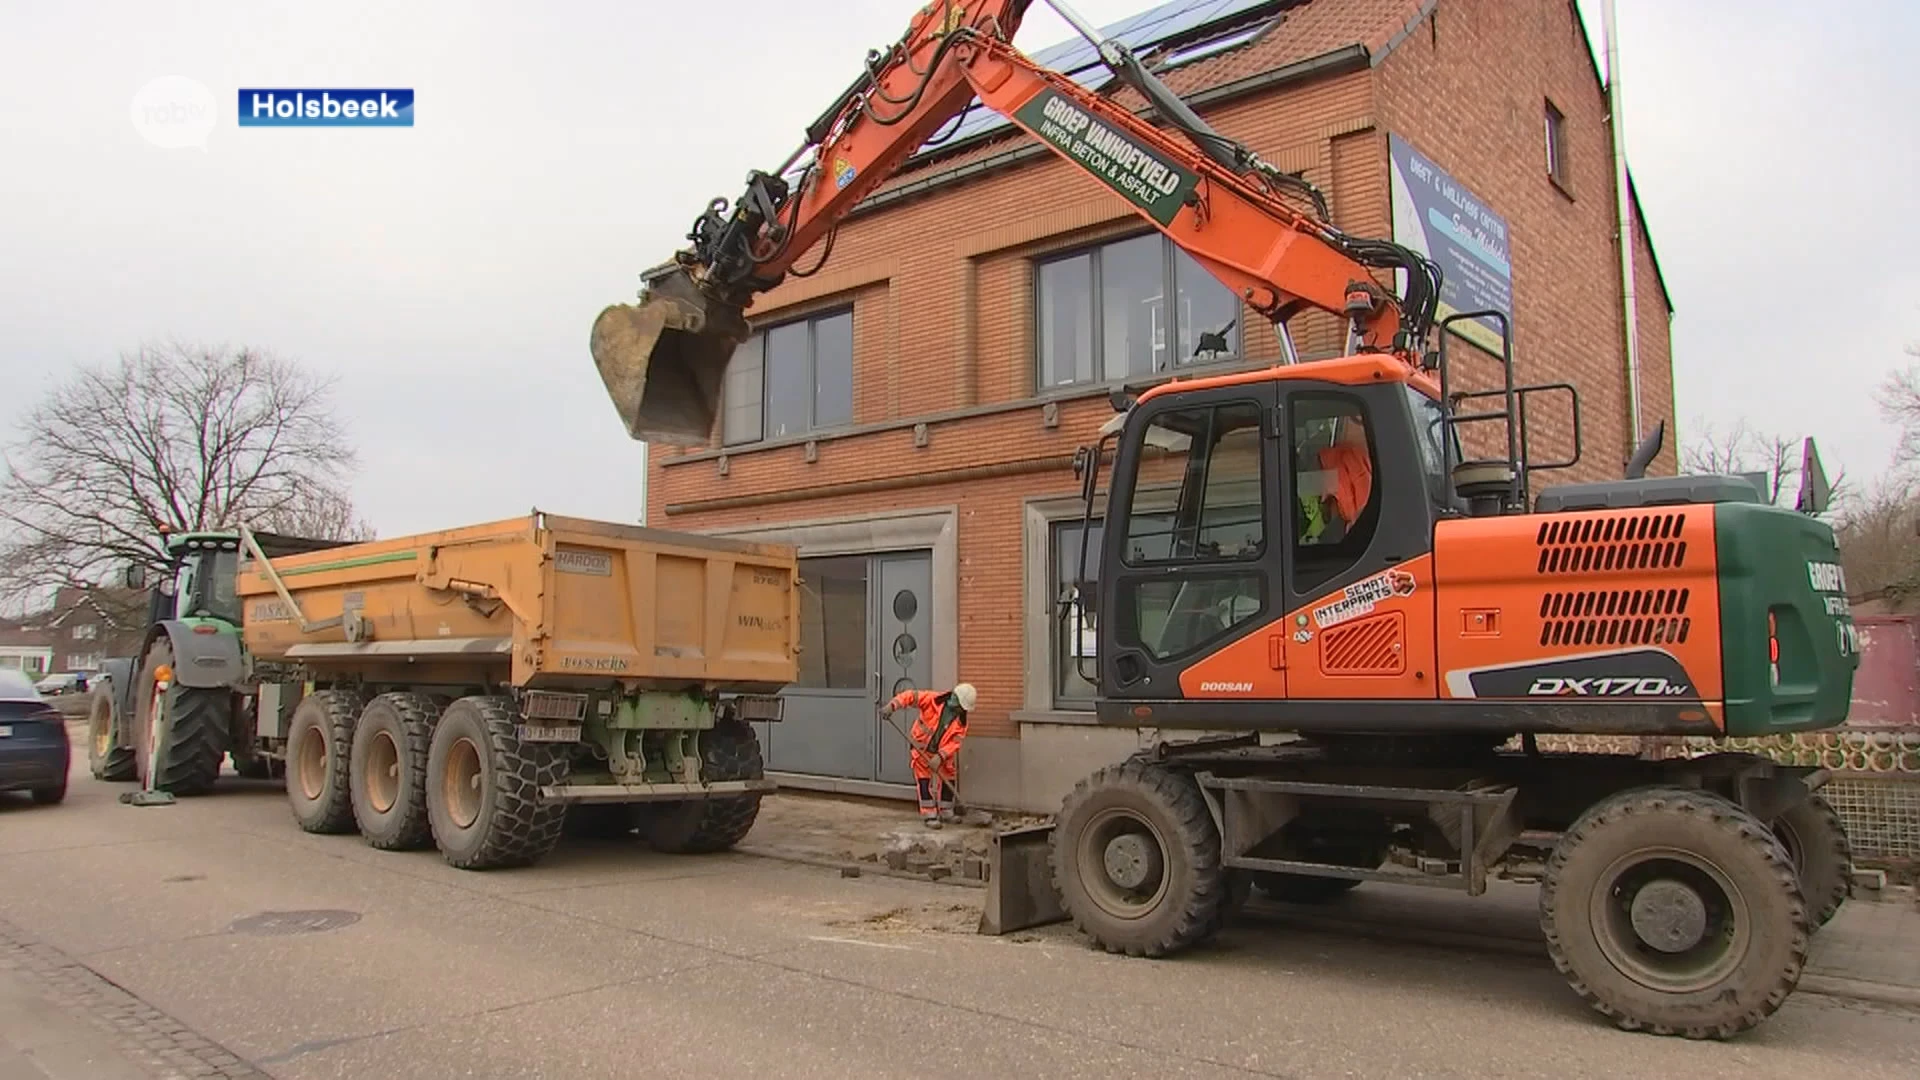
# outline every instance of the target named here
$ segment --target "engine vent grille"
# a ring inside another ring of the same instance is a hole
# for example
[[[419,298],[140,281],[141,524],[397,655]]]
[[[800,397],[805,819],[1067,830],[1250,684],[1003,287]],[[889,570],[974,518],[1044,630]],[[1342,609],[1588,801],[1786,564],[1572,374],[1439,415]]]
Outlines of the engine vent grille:
[[[1543,593],[1540,609],[1542,624],[1539,644],[1543,646],[1635,645],[1685,643],[1690,632],[1691,619],[1686,613],[1690,589],[1596,590]]]
[[[1680,538],[1686,523],[1686,513],[1648,513],[1629,516],[1565,518],[1542,522],[1536,539],[1540,550],[1536,572],[1543,574],[1553,574],[1619,570],[1676,569],[1684,564],[1688,544]]]
[[[1393,612],[1330,629],[1322,634],[1321,665],[1323,673],[1330,675],[1392,675],[1401,673],[1404,667],[1403,630],[1404,622],[1401,613]]]

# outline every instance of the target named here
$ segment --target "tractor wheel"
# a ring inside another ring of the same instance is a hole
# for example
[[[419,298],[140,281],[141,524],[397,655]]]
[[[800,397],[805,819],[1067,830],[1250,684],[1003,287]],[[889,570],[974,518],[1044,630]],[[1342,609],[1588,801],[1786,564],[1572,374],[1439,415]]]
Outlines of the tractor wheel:
[[[1811,794],[1803,801],[1773,821],[1773,831],[1794,863],[1813,929],[1818,930],[1831,920],[1852,893],[1852,852],[1843,821],[1831,805],[1819,794]]]
[[[673,854],[705,854],[730,849],[748,834],[757,818],[762,796],[750,794],[654,804],[641,814],[642,827],[650,844],[658,851]],[[764,777],[764,764],[757,738],[750,724],[728,718],[698,735],[702,779],[710,782],[756,780]]]
[[[1541,921],[1553,962],[1581,997],[1620,1028],[1693,1038],[1726,1038],[1757,1025],[1777,1010],[1797,985],[1806,961],[1809,941],[1807,911],[1790,858],[1765,824],[1729,800],[1694,789],[1646,788],[1617,793],[1588,809],[1558,841],[1540,891]]]
[[[143,785],[147,782],[155,730],[155,706],[170,726],[165,752],[156,766],[153,787],[179,796],[202,795],[213,787],[226,753],[226,741],[233,695],[226,687],[189,688],[172,681],[164,692],[158,690],[157,671],[163,666],[173,668],[174,658],[170,640],[162,635],[151,643],[135,685],[135,719],[132,727],[135,775]]]
[[[542,801],[541,787],[563,783],[570,768],[565,744],[523,743],[516,734],[516,713],[509,699],[493,695],[460,698],[447,708],[432,732],[427,759],[426,803],[432,836],[447,863],[460,869],[478,870],[529,865],[546,855],[557,844],[565,818],[567,804]]]
[[[1159,766],[1133,761],[1101,770],[1079,783],[1063,804],[1052,835],[1052,863],[1055,888],[1076,927],[1108,952],[1155,957],[1177,952],[1214,934],[1222,924],[1221,909],[1229,901],[1230,883],[1220,864],[1220,843],[1197,784],[1190,777]]]
[[[125,741],[111,683],[95,686],[90,698],[88,745],[90,772],[95,779],[110,782],[122,782],[138,780],[134,748]]]
[[[433,840],[426,812],[427,760],[434,721],[439,711],[428,698],[414,693],[386,693],[372,699],[359,715],[352,734],[349,771],[352,812],[360,832],[372,847],[382,850],[413,850],[427,845]]]
[[[294,817],[304,831],[320,834],[345,834],[355,828],[349,783],[353,730],[360,707],[358,696],[344,690],[330,689],[310,694],[297,704],[289,720],[285,774],[287,794]]]

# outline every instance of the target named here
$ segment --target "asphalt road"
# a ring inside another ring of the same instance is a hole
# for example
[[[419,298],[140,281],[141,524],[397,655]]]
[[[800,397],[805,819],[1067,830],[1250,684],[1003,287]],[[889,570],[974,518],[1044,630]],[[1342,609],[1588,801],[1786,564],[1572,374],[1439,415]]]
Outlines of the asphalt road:
[[[1762,1028],[1734,1043],[1698,1043],[1618,1032],[1587,1011],[1540,956],[1349,937],[1258,915],[1228,929],[1212,947],[1158,963],[1096,954],[1060,925],[997,940],[972,934],[978,891],[822,870],[739,855],[673,858],[630,847],[570,841],[538,868],[480,874],[451,870],[433,853],[377,853],[356,837],[314,837],[298,831],[274,785],[229,781],[222,793],[161,808],[131,808],[79,771],[67,803],[51,809],[0,798],[0,916],[275,1077],[908,1077],[1477,1077],[1902,1078],[1920,1076],[1920,1014],[1802,993]]]

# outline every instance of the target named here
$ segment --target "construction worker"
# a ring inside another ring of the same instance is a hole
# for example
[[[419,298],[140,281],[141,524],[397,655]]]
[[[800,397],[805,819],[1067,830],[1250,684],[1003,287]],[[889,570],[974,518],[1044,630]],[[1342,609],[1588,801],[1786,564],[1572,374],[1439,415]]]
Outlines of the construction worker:
[[[1364,420],[1357,414],[1346,418],[1339,424],[1339,433],[1333,445],[1321,451],[1319,457],[1322,467],[1334,473],[1334,490],[1327,495],[1327,507],[1340,522],[1342,535],[1351,528],[1371,500],[1372,490],[1372,463]]]
[[[962,682],[945,692],[903,690],[885,705],[886,712],[911,707],[919,710],[908,736],[911,765],[916,782],[919,810],[924,826],[933,829],[942,828],[942,821],[953,819],[958,752],[967,731],[968,716],[976,700],[976,690],[971,684]]]

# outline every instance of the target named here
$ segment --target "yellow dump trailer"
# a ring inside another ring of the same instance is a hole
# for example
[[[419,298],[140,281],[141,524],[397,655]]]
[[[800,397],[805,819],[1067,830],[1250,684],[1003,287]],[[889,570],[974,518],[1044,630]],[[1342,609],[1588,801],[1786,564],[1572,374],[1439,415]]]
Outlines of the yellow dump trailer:
[[[752,722],[780,720],[780,691],[797,671],[797,560],[792,549],[538,513],[521,518],[269,558],[243,529],[237,583],[243,641],[253,669],[256,753],[282,761],[295,818],[310,832],[359,832],[377,848],[400,849],[435,845],[453,865],[474,869],[531,863],[549,851],[563,831],[641,835],[663,851],[710,851],[730,847],[750,829],[767,782]]]

